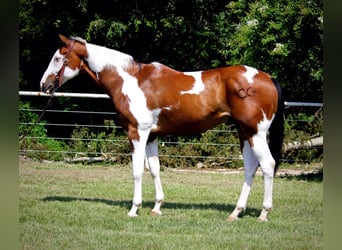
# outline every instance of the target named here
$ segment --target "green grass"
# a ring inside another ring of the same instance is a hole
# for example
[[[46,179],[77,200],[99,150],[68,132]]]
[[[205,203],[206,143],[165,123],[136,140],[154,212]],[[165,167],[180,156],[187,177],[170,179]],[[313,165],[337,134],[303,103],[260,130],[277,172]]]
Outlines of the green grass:
[[[20,161],[19,205],[20,241],[21,249],[226,249],[322,249],[323,193],[323,181],[302,180],[298,178],[276,178],[274,188],[274,209],[269,216],[269,222],[263,223],[257,221],[262,202],[263,190],[262,177],[256,176],[246,213],[237,222],[227,222],[227,217],[234,207],[242,186],[243,174],[230,175],[206,173],[182,173],[168,169],[164,170],[161,175],[167,200],[162,209],[164,215],[160,217],[151,216],[150,211],[154,202],[154,189],[149,173],[145,172],[143,187],[143,207],[138,218],[127,218],[127,213],[131,205],[133,186],[130,167],[68,165],[60,163],[43,163],[28,161]]]

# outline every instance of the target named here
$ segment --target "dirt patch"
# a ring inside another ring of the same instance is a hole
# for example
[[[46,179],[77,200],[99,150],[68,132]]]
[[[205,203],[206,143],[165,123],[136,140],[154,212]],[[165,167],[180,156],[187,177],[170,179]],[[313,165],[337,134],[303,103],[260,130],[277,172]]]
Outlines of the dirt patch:
[[[52,164],[61,165],[64,167],[61,169],[55,168],[51,168],[46,169],[36,168],[36,165],[41,165],[42,163],[23,158],[19,158],[20,173],[25,174],[33,174],[33,173],[41,175],[53,175],[61,177],[74,178],[75,180],[92,179],[107,178],[105,177],[113,176],[113,172],[117,168],[108,167],[102,166],[104,167],[93,167],[89,166],[89,168],[73,169],[74,168],[66,169],[69,164],[61,162],[60,163],[48,162],[44,164]],[[305,167],[296,166],[296,169],[283,168],[279,168],[279,169],[276,175],[277,177],[306,176],[314,175],[318,174],[323,175],[323,166],[314,165]],[[243,174],[244,172],[243,168],[236,169],[218,168],[210,168],[200,167],[202,168],[195,167],[197,168],[191,167],[193,168],[165,168],[169,171],[189,173],[200,173],[211,174],[216,173],[227,175],[239,174]],[[259,167],[255,175],[263,175]],[[126,170],[130,171],[130,168]]]
[[[59,178],[71,179],[75,181],[94,181],[113,178],[116,174],[115,168],[103,167],[99,168],[99,167],[86,166],[75,169],[74,167],[65,163],[37,162],[24,159],[20,159],[19,164],[19,173],[22,175],[32,175],[44,177],[51,177],[53,176]],[[56,167],[51,166],[53,163]]]
[[[174,168],[176,169],[171,169],[171,171],[180,172],[199,173],[197,172],[204,173],[209,173],[207,174],[213,173],[217,174],[218,173],[228,175],[239,174],[243,174],[244,172],[243,168],[237,169],[202,169],[204,168],[198,169],[182,169]],[[306,170],[298,169],[279,169],[276,175],[277,176],[281,177],[294,176],[308,175],[312,174],[316,174],[322,171],[320,167],[316,167],[318,168]],[[262,175],[260,168],[256,171],[256,175]]]

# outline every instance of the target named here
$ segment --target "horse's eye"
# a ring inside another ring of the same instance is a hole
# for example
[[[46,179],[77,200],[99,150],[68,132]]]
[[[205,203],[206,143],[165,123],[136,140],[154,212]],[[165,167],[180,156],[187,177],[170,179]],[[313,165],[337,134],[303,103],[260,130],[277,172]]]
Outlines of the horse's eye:
[[[60,62],[61,58],[59,57],[55,57],[54,60],[55,64],[56,63]]]

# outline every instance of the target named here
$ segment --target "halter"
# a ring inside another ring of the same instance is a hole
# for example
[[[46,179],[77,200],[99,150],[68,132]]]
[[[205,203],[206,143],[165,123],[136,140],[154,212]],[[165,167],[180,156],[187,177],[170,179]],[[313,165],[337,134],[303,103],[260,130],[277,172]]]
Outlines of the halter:
[[[68,65],[69,59],[70,54],[74,45],[74,41],[72,39],[70,46],[68,47],[68,51],[66,55],[66,57],[64,57],[63,62],[62,68],[60,70],[57,74],[56,79],[55,77],[54,85],[55,89],[61,87],[63,81],[63,77],[66,66]]]
[[[74,41],[72,39],[70,46],[68,47],[68,51],[65,58],[64,56],[64,58],[62,67],[58,73],[54,81],[54,85],[55,89],[59,88],[62,84],[63,80],[63,76],[65,68],[68,64],[69,57],[71,52],[74,45]],[[35,122],[19,139],[19,141],[20,141],[27,137],[27,136],[32,130],[40,121],[47,110],[52,104],[52,99],[54,96],[54,94],[52,93],[49,98],[47,103],[42,112],[38,118]],[[83,59],[81,62],[81,67],[83,64]]]

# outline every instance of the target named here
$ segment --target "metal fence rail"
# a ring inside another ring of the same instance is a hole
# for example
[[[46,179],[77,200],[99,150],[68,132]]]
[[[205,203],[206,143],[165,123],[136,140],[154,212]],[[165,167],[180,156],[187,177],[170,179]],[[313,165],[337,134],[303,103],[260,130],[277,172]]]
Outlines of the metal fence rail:
[[[181,141],[176,141],[171,137],[163,137],[159,140],[160,150],[160,157],[166,159],[179,158],[177,159],[187,158],[200,160],[204,158],[215,163],[215,160],[241,160],[241,155],[239,152],[239,143],[236,141],[232,143],[228,142],[223,142],[217,143],[214,141],[203,142]],[[126,147],[126,151],[112,153],[110,150],[104,152],[101,150],[96,154],[108,158],[123,157],[127,160],[130,160],[129,145],[128,140],[123,136],[116,138],[92,137],[92,138],[51,136],[28,136],[25,140],[32,141],[57,141],[61,141],[69,145],[79,142],[93,144],[107,142],[117,146]],[[179,154],[171,154],[163,151],[163,147],[175,146],[180,147],[205,147],[228,148],[235,148],[233,153],[229,155],[228,159],[226,155],[219,155],[215,156],[207,155],[188,155],[183,153]],[[87,151],[79,151],[70,149],[66,150],[53,150],[42,147],[33,148],[23,143],[20,144],[19,155],[36,154],[56,154],[64,155],[66,160],[76,156],[83,156],[96,155],[93,150]],[[87,123],[83,124],[69,123],[61,120],[57,122],[40,122],[36,126],[43,126],[48,132],[51,128],[70,129],[80,128],[99,129],[110,129],[121,130],[120,126],[113,124],[93,124]],[[112,117],[116,116],[116,112],[104,111],[80,110],[70,110],[50,109],[45,112],[51,114],[75,115],[94,116]],[[54,93],[55,97],[90,98],[89,100],[97,98],[110,100],[108,95],[102,94],[62,93]],[[322,103],[285,102],[286,110],[293,108],[303,108],[317,110],[322,109],[323,105]],[[223,129],[217,128],[208,131],[228,135],[237,133],[234,124]],[[22,99],[26,96],[42,96],[46,97],[50,95],[39,92],[25,91],[20,91],[19,95]],[[22,108],[18,111],[24,112],[40,114],[43,109],[35,108]],[[24,127],[28,127],[33,126],[34,122],[19,121],[19,126]],[[291,121],[298,122],[308,122],[305,120],[297,119]],[[321,146],[311,146],[311,149],[323,147]],[[291,161],[291,159],[283,159],[283,161]]]

